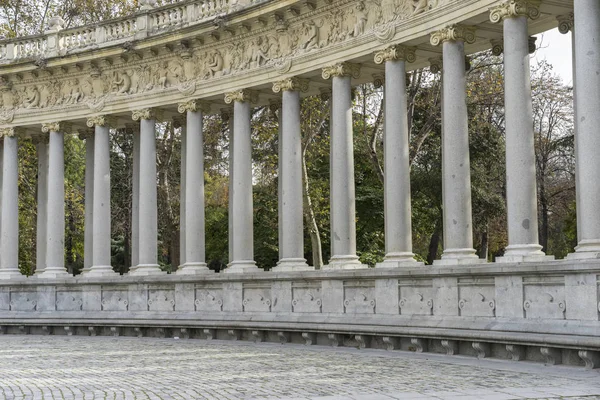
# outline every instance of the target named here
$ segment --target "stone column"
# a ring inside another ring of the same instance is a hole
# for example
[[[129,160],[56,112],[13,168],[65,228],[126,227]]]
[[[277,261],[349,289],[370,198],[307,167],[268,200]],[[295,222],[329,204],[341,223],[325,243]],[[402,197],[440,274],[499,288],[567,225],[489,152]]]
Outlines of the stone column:
[[[180,116],[172,120],[175,127],[180,129],[181,146],[180,157],[180,218],[179,229],[180,233],[179,238],[179,253],[180,257],[178,271],[182,269],[186,259],[186,186],[187,178],[186,174],[187,154],[187,133],[186,118]]]
[[[37,209],[36,232],[36,274],[43,272],[46,266],[46,253],[47,209],[47,196],[48,184],[47,180],[48,174],[48,137],[44,135],[33,136],[33,141],[36,146],[38,160],[37,183]]]
[[[2,187],[3,185],[2,180],[3,172],[2,174],[3,168],[3,163],[4,147],[4,143],[2,139],[1,132],[2,132],[0,129],[0,252],[1,250],[1,235],[2,229],[1,231],[2,221]]]
[[[233,244],[232,253],[232,259],[224,271],[228,273],[245,272],[254,272],[258,271],[254,258],[253,247],[253,218],[251,136],[251,103],[256,102],[258,93],[250,90],[240,90],[225,94],[225,103],[234,105],[233,155],[231,161],[233,163],[232,190],[230,194],[230,199],[232,206],[229,217],[232,225]]]
[[[185,246],[185,262],[176,274],[199,274],[212,272],[207,268],[205,261],[205,213],[204,190],[204,160],[203,137],[203,112],[209,112],[209,106],[199,101],[191,101],[186,103],[179,104],[178,111],[186,114],[186,136],[185,153],[181,155],[185,160],[185,176],[182,175],[184,191],[182,200],[185,206],[183,245]]]
[[[0,130],[0,137],[3,137],[4,143],[3,149],[2,178],[2,217],[0,237],[0,279],[11,279],[22,277],[18,267],[18,252],[19,248],[18,237],[19,232],[18,211],[18,146],[17,139],[14,128],[5,128]]]
[[[138,264],[134,271],[129,272],[133,275],[153,275],[167,273],[160,269],[158,264],[157,243],[158,230],[157,205],[157,184],[155,118],[154,111],[149,108],[132,112],[133,121],[140,121],[140,151],[139,174],[139,239]]]
[[[529,0],[514,0],[491,9],[490,20],[495,23],[503,21],[504,40],[506,152],[508,233],[508,244],[503,257],[496,258],[496,262],[513,262],[542,261],[546,258],[539,243],[534,138],[529,56],[529,40],[527,24],[528,17],[535,18],[539,15],[539,1]]]
[[[282,247],[283,240],[282,235],[283,217],[282,213],[283,209],[282,194],[282,145],[283,141],[282,136],[282,103],[281,99],[271,99],[269,102],[269,109],[277,116],[278,132],[278,163],[277,174],[278,180],[277,185],[278,195],[277,193],[278,216],[278,250],[279,260],[283,259],[283,245]]]
[[[360,74],[360,66],[346,62],[323,68],[322,76],[326,80],[332,78],[332,92],[330,149],[330,178],[331,258],[328,265],[323,266],[323,269],[349,269],[364,268],[356,254],[355,196],[354,171],[351,78],[357,78]]]
[[[229,151],[228,176],[228,249],[228,257],[229,261],[233,260],[233,221],[232,217],[233,211],[232,205],[233,205],[232,199],[233,189],[233,152],[234,148],[233,137],[233,123],[234,125],[233,111],[225,108],[221,110],[221,116],[222,124],[227,124],[228,128]]]
[[[140,174],[140,138],[139,125],[135,124],[126,124],[126,130],[131,133],[133,140],[132,158],[133,163],[132,172],[132,197],[131,234],[132,238],[131,242],[131,266],[129,270],[130,273],[136,269],[139,263],[139,202],[140,196],[139,192]]]
[[[94,133],[93,132],[80,133],[78,137],[82,140],[85,140],[85,147],[86,151],[85,158],[85,172],[84,213],[84,267],[83,271],[87,271],[92,267],[93,253],[93,203],[94,171]]]
[[[598,133],[600,122],[600,7],[599,1],[587,0],[574,0],[574,44],[575,74],[574,85],[576,124],[575,143],[576,149],[578,236],[578,245],[575,253],[569,254],[568,259],[600,258],[600,211],[598,207],[598,199],[600,195],[600,183],[597,176],[600,166],[600,139]]]
[[[406,61],[412,62],[416,60],[415,49],[396,45],[376,53],[374,59],[377,64],[385,63],[384,120],[384,184],[385,236],[386,254],[384,262],[377,264],[377,267],[414,267],[416,263],[412,249],[412,234],[409,149],[408,112],[406,85]]]
[[[46,246],[46,261],[44,270],[40,272],[39,277],[50,278],[69,276],[66,270],[64,259],[65,212],[64,169],[64,137],[65,123],[58,123],[42,124],[42,132],[49,134],[48,159],[47,194]]]
[[[301,116],[300,91],[308,90],[308,81],[300,78],[291,78],[274,83],[272,90],[276,93],[282,92],[281,123],[279,162],[280,162],[280,208],[279,235],[280,259],[273,271],[293,271],[313,269],[308,266],[304,257],[303,203],[302,184]]]
[[[469,141],[466,89],[466,72],[464,44],[475,42],[474,28],[460,25],[453,25],[431,34],[431,44],[435,46],[442,44],[443,48],[443,66],[442,163],[444,250],[441,260],[435,260],[435,265],[441,265],[472,264],[482,262],[477,256],[473,247]]]
[[[110,197],[110,130],[107,117],[103,116],[90,117],[87,121],[87,126],[95,129],[94,139],[93,195],[92,238],[92,264],[89,270],[82,271],[82,274],[89,276],[110,276],[115,275],[111,265],[111,220]]]

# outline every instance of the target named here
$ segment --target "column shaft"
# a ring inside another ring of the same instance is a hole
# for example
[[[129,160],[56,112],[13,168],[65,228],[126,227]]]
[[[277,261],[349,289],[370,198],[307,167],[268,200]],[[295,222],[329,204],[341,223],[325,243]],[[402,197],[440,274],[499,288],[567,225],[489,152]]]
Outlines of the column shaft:
[[[356,253],[355,196],[353,146],[352,101],[350,76],[332,76],[332,100],[330,150],[330,188],[331,238],[331,259],[324,269],[362,268]]]
[[[131,218],[132,222],[132,226],[131,265],[130,272],[134,271],[137,267],[139,263],[139,207],[140,195],[139,191],[140,177],[140,133],[137,127],[132,130],[133,140],[133,152],[132,156],[133,160],[132,177],[132,214]]]
[[[230,194],[232,201],[232,213],[230,217],[233,230],[233,258],[225,272],[241,272],[247,270],[251,271],[257,269],[254,259],[253,244],[253,212],[251,138],[251,107],[248,101],[234,101],[233,160],[232,192]]]
[[[577,202],[578,226],[578,245],[575,253],[569,255],[569,258],[600,258],[600,210],[598,206],[598,198],[600,198],[600,183],[597,176],[600,167],[598,127],[600,123],[600,4],[597,0],[574,0],[574,31],[575,85],[576,130]]]
[[[300,92],[291,90],[284,90],[282,94],[281,120],[280,149],[279,157],[280,169],[280,188],[279,199],[280,215],[279,232],[280,260],[274,270],[305,270],[309,268],[304,257],[304,247],[302,179],[301,119],[300,98]]]
[[[4,136],[4,141],[2,171],[3,176],[2,181],[2,215],[0,247],[0,279],[8,279],[22,276],[18,267],[19,232],[18,211],[18,145],[16,136]]]
[[[139,264],[132,274],[140,275],[159,274],[163,273],[158,265],[157,250],[157,182],[156,153],[155,120],[142,118],[140,121],[140,160],[139,165],[140,169],[139,186],[139,245],[138,258]]]
[[[92,267],[83,273],[87,275],[113,275],[114,273],[111,264],[111,219],[110,196],[110,130],[108,126],[96,124],[94,136],[94,157],[93,180],[93,218],[92,227],[93,231],[92,254]]]
[[[504,257],[496,258],[497,262],[540,261],[546,258],[538,241],[538,224],[536,178],[532,104],[530,74],[527,16],[518,16],[511,18],[506,18],[503,23],[504,35],[505,97],[507,194],[508,242]]]
[[[384,121],[384,173],[385,240],[386,254],[384,263],[377,265],[381,267],[391,267],[405,264],[414,266],[415,261],[412,249],[411,200],[410,183],[409,150],[409,134],[408,130],[406,82],[406,65],[404,60],[387,60],[385,64]]]
[[[203,112],[187,110],[185,157],[185,190],[184,194],[185,210],[185,233],[184,237],[185,253],[185,263],[179,273],[184,274],[205,273],[210,272],[205,263],[205,218],[204,195],[204,164],[203,141]]]
[[[46,244],[46,265],[44,271],[38,276],[43,277],[54,277],[68,275],[65,267],[64,256],[65,220],[64,165],[64,132],[50,131],[49,136],[48,159],[48,175],[47,180],[48,188],[47,197],[48,201],[47,205]]]
[[[472,228],[471,183],[470,176],[469,140],[466,89],[466,80],[464,42],[448,40],[443,42],[443,105],[442,122],[443,126],[442,143],[442,165],[444,248],[441,260],[437,260],[435,264],[462,264],[480,262],[473,249]]]
[[[86,151],[85,160],[85,190],[84,194],[85,198],[84,225],[84,272],[90,269],[92,265],[93,255],[93,219],[94,175],[94,134],[87,134],[85,137],[85,147]]]
[[[233,165],[234,143],[234,116],[232,111],[228,119],[229,147],[229,160],[228,171],[229,175],[228,190],[228,261],[230,262],[234,260],[233,253],[234,233],[233,235],[233,188],[234,183],[233,176]]]
[[[184,123],[181,127],[181,152],[180,175],[180,242],[180,264],[179,268],[180,270],[186,261],[186,194],[187,176],[186,172],[187,156],[187,128]]]
[[[46,238],[47,230],[47,205],[48,199],[47,195],[48,187],[48,146],[47,137],[44,135],[39,137],[36,145],[38,160],[37,187],[37,209],[36,232],[36,273],[40,273],[44,271],[46,267],[46,250],[47,242]]]

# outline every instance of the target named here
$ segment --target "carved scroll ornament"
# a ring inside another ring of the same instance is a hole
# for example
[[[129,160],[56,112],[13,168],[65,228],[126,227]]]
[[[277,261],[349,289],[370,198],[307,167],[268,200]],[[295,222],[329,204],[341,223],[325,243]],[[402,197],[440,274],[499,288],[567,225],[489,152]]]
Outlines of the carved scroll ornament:
[[[490,14],[490,21],[494,23],[500,22],[507,18],[514,18],[524,16],[533,19],[537,19],[540,14],[539,7],[542,0],[511,0],[491,9]]]

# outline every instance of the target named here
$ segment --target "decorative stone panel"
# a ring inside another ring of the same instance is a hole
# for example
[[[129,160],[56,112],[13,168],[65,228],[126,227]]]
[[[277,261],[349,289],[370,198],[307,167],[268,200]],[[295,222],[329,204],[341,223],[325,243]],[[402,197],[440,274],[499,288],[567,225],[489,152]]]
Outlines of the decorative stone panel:
[[[194,303],[196,311],[202,311],[207,312],[216,311],[221,312],[223,309],[223,289],[221,285],[208,285],[198,284],[195,288],[195,298]]]
[[[523,282],[524,290],[524,302],[525,318],[554,319],[564,319],[567,305],[565,299],[565,280],[564,276],[540,276],[538,277],[525,277]]]
[[[376,312],[375,281],[364,281],[359,280],[355,281],[344,281],[344,313],[368,314],[372,314]]]
[[[321,282],[314,283],[294,282],[292,285],[292,308],[293,312],[304,313],[322,313]]]
[[[412,280],[399,280],[399,299],[398,303],[401,315],[433,315],[433,294],[432,281],[429,279],[414,279]]]
[[[10,311],[10,287],[0,287],[0,311]]]
[[[494,317],[496,305],[495,302],[495,283],[493,278],[462,278],[458,279],[459,298],[458,304],[460,316],[473,316]]]
[[[171,286],[162,285],[158,286],[149,286],[148,291],[148,307],[149,311],[174,311],[176,302],[175,301],[175,289]]]
[[[128,292],[126,288],[120,287],[103,287],[101,292],[102,300],[101,298],[102,311],[127,311],[129,308]]]
[[[37,300],[38,296],[37,292],[32,291],[28,291],[12,290],[10,294],[10,311],[36,311],[37,307]]]
[[[243,309],[244,312],[270,312],[272,303],[271,300],[271,288],[270,284],[258,284],[248,283],[243,285],[243,295],[242,299]]]
[[[80,290],[74,290],[71,288],[62,288],[58,287],[56,291],[56,300],[55,302],[57,311],[81,311],[83,308],[83,292]]]

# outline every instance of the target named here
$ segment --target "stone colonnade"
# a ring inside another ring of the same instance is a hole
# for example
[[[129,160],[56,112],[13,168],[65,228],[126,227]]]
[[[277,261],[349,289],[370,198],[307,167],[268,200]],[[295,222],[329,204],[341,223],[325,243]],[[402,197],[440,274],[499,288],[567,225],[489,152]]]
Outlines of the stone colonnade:
[[[491,9],[490,21],[503,24],[504,42],[508,231],[509,241],[505,255],[496,262],[538,262],[554,258],[544,255],[538,239],[536,186],[531,87],[530,83],[528,21],[539,16],[539,0],[515,0]],[[444,228],[444,251],[437,265],[466,265],[485,262],[478,258],[473,247],[465,56],[465,44],[476,41],[475,26],[453,25],[431,33],[431,44],[442,48],[443,60],[442,145]],[[598,129],[600,122],[600,5],[597,0],[575,0],[575,12],[569,28],[574,31],[577,193],[579,244],[571,259],[600,257],[600,211],[596,204],[600,194],[600,182],[595,178],[600,166]],[[416,60],[414,48],[395,45],[375,53],[375,62],[385,66],[385,218],[386,258],[377,267],[419,267],[412,250],[408,128],[405,74],[406,63]],[[360,74],[360,66],[349,61],[322,68],[323,79],[331,79],[332,95],[331,118],[331,257],[327,269],[363,269],[356,252],[355,200],[352,124],[351,80]],[[280,260],[274,271],[299,271],[311,269],[304,258],[303,231],[300,94],[308,88],[308,81],[299,76],[273,83],[273,91],[281,94],[280,128],[279,227]],[[233,105],[233,116],[229,120],[231,142],[230,187],[230,263],[225,273],[258,272],[253,253],[253,235],[251,109],[259,94],[249,88],[225,93],[225,103]],[[67,274],[64,265],[64,133],[70,130],[63,121],[42,125],[43,138],[36,141],[39,159],[37,276],[42,277],[59,277]],[[177,110],[186,118],[183,123],[181,202],[181,265],[177,274],[200,274],[209,272],[205,260],[203,157],[203,116],[209,111],[202,99],[180,103]],[[129,127],[134,137],[132,275],[161,274],[157,258],[156,114],[151,108],[132,112],[132,119],[138,123]],[[86,139],[85,260],[84,276],[114,275],[110,262],[110,188],[109,143],[110,116],[92,116],[86,122],[94,131],[81,137]],[[20,277],[18,266],[18,169],[16,128],[1,129],[0,258],[0,278]]]

